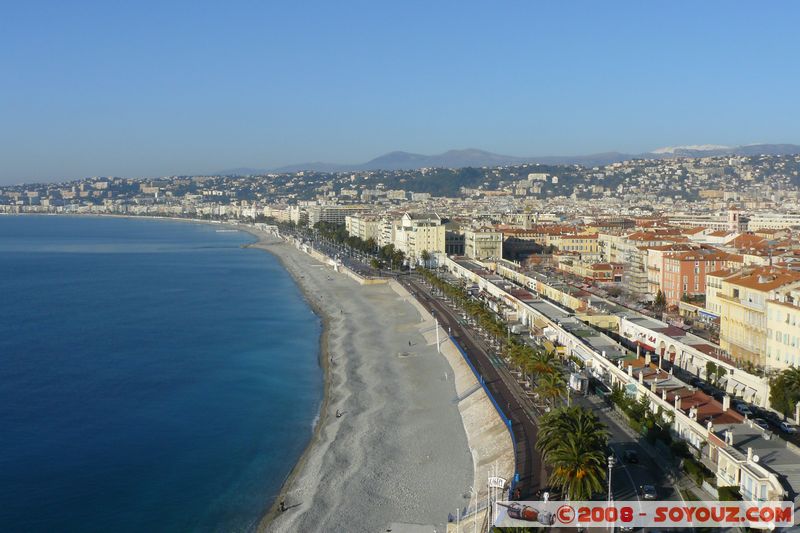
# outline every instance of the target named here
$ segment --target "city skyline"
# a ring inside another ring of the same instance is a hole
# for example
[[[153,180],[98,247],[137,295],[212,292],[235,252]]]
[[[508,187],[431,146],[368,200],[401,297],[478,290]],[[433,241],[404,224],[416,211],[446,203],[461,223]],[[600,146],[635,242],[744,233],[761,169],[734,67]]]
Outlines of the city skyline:
[[[616,151],[638,154],[664,146],[705,144],[800,143],[795,126],[800,116],[793,89],[800,75],[787,64],[799,49],[791,25],[799,8],[792,4],[736,6],[716,2],[653,7],[634,3],[540,6],[517,3],[489,9],[476,3],[387,6],[355,3],[288,5],[140,4],[124,7],[88,2],[67,6],[47,2],[12,6],[6,11],[0,64],[9,77],[3,89],[0,184],[59,180],[92,176],[150,176],[202,174],[235,167],[273,168],[307,162],[355,163],[395,150],[429,154],[470,147],[522,157],[576,155]]]

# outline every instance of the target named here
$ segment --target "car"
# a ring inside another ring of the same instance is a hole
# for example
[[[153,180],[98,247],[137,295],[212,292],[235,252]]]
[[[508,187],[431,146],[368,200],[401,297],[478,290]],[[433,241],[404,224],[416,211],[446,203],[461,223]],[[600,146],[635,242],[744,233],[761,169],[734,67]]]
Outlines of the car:
[[[752,410],[747,405],[743,403],[740,403],[735,405],[734,409],[739,413],[745,416],[749,416],[752,415]]]
[[[643,499],[648,500],[653,500],[657,499],[657,492],[655,486],[651,485],[642,485],[640,488],[640,493]]]
[[[769,430],[769,426],[767,422],[762,418],[757,418],[753,419],[753,424],[765,431]]]
[[[782,432],[789,434],[794,434],[798,433],[798,427],[794,426],[787,422],[783,421],[784,422],[781,422],[779,426]]]
[[[623,454],[623,460],[629,463],[638,464],[639,460],[638,453],[634,450],[625,450]]]

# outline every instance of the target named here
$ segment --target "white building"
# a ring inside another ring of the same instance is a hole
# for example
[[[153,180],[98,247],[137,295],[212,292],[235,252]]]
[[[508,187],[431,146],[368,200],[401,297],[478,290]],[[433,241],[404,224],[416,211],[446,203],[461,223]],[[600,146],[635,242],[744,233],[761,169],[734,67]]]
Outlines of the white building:
[[[397,249],[405,253],[411,261],[419,260],[423,251],[431,253],[445,253],[445,226],[439,216],[434,213],[412,213],[406,212],[401,219],[394,223],[394,244]]]

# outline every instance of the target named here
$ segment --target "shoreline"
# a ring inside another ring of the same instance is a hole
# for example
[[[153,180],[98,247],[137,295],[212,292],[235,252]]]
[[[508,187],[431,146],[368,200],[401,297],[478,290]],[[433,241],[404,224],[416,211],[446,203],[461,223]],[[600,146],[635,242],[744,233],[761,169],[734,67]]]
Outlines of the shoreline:
[[[263,232],[254,228],[235,227],[255,237],[258,241],[244,246],[266,252],[276,258],[290,275],[306,301],[316,315],[320,318],[322,325],[319,342],[319,354],[318,361],[323,370],[323,394],[312,435],[300,456],[284,480],[274,500],[269,506],[256,525],[256,531],[264,531],[274,519],[280,515],[279,504],[286,496],[291,485],[301,473],[316,443],[320,438],[321,430],[327,421],[329,404],[331,399],[330,395],[331,383],[328,343],[331,317],[310,295],[307,288],[298,277],[296,272],[292,269],[281,255],[270,249],[270,246],[281,245],[289,245],[285,241],[273,242],[266,240],[269,236]]]
[[[318,528],[353,530],[354,523],[370,530],[412,527],[422,531],[447,530],[447,515],[454,509],[470,507],[478,500],[468,494],[471,486],[480,484],[491,464],[513,472],[513,446],[503,424],[483,393],[472,394],[476,380],[446,335],[438,354],[431,315],[395,281],[372,287],[346,269],[333,269],[329,258],[303,249],[261,228],[245,223],[171,217],[92,214],[88,216],[195,223],[246,232],[256,240],[241,247],[261,249],[278,259],[322,324],[319,346],[319,363],[323,370],[323,394],[312,435],[275,496],[268,495],[262,515],[253,522],[254,531],[308,530]],[[377,491],[349,490],[353,486],[363,486],[379,470],[385,479],[378,481]],[[404,346],[408,335],[414,335],[414,353],[390,355],[386,352]],[[340,406],[347,415],[340,420],[327,411]],[[408,417],[408,411],[425,411],[425,417]],[[283,499],[291,512],[281,513],[278,509]],[[334,302],[339,312],[332,316],[329,302]],[[438,368],[432,375],[445,376],[432,379],[431,366]],[[363,345],[356,337],[372,340]],[[342,477],[353,481],[343,485]]]

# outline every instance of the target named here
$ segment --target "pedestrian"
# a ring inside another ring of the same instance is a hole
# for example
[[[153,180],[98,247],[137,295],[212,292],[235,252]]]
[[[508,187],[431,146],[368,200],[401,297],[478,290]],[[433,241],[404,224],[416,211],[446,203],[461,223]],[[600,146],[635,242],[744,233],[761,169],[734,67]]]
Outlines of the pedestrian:
[[[280,512],[284,512],[286,511],[285,500],[283,499],[281,499],[279,507]]]

